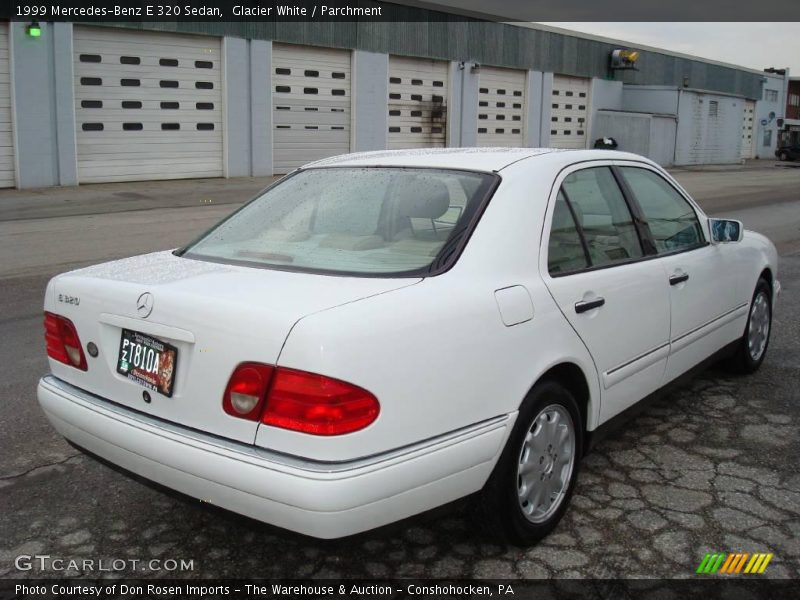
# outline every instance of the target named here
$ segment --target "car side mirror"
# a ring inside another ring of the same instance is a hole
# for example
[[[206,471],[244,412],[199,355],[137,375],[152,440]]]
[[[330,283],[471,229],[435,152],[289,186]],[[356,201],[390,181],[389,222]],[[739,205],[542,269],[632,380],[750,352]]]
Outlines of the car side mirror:
[[[742,241],[744,230],[742,222],[736,220],[722,219],[715,219],[713,218],[708,220],[711,240],[713,244],[736,242]]]

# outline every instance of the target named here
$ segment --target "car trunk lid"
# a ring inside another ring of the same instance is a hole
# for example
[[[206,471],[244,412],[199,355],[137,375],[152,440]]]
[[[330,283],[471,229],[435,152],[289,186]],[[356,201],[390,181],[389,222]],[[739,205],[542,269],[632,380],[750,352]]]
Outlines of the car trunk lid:
[[[169,252],[160,252],[77,270],[55,278],[49,286],[44,309],[70,319],[76,327],[88,362],[87,372],[50,360],[54,375],[100,397],[163,419],[231,439],[253,443],[258,423],[234,417],[223,412],[222,399],[229,377],[239,363],[252,361],[275,365],[285,341],[294,324],[303,316],[418,283],[419,278],[394,279],[338,277],[218,264],[178,257]],[[124,329],[164,343],[176,352],[174,364],[174,383],[170,395],[150,389],[117,372]],[[97,357],[86,350],[91,341],[97,348]]]

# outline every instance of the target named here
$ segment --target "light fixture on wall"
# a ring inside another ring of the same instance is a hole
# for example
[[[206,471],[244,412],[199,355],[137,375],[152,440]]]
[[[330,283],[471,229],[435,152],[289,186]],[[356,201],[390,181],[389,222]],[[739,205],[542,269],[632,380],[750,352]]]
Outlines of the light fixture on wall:
[[[26,28],[26,32],[29,37],[37,38],[41,36],[42,31],[38,21],[32,21]]]
[[[474,62],[470,67],[470,72],[474,74],[480,72],[481,67],[480,63]]]
[[[628,49],[616,49],[611,52],[610,63],[610,68],[612,71],[621,70],[637,70],[636,63],[640,57],[640,52]]]

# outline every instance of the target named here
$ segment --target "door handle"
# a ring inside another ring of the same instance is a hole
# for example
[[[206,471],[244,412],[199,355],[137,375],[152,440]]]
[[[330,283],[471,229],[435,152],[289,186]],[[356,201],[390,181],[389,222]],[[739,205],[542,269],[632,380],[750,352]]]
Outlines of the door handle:
[[[575,312],[579,314],[586,312],[595,308],[599,308],[605,304],[605,299],[601,297],[588,301],[580,301],[574,304]]]
[[[685,273],[683,274],[675,274],[669,277],[669,282],[672,287],[673,286],[684,282],[689,279],[689,275]]]

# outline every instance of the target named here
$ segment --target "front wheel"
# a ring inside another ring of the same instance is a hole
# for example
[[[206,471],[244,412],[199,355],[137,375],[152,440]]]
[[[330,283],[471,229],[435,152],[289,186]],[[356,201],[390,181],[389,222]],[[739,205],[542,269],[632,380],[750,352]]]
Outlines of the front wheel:
[[[780,161],[787,161],[788,159],[788,154],[785,152],[781,152],[778,157]]]
[[[480,495],[480,517],[488,527],[505,541],[518,545],[530,545],[541,539],[554,529],[566,510],[575,486],[582,449],[583,430],[576,401],[567,389],[555,381],[543,381],[534,387],[521,405],[517,420],[504,450],[490,478]]]
[[[763,278],[758,281],[751,303],[747,323],[744,334],[739,343],[736,353],[733,357],[730,365],[734,371],[746,374],[752,373],[760,367],[764,360],[770,339],[772,314],[771,293],[771,288],[768,282]]]

